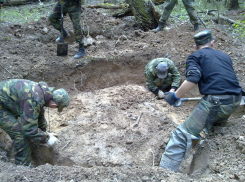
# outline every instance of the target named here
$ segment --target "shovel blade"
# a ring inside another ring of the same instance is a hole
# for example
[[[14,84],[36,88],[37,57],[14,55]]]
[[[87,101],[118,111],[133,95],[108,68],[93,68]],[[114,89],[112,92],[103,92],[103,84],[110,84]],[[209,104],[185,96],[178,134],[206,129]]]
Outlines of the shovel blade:
[[[193,155],[192,161],[190,167],[188,174],[193,177],[196,177],[202,174],[206,171],[208,167],[211,150],[211,148],[207,140],[201,140],[199,144],[194,148],[193,148],[195,151]]]
[[[242,98],[240,104],[241,105],[245,105],[245,96],[242,96]]]
[[[57,56],[66,56],[68,52],[68,43],[66,42],[64,43],[57,43]]]
[[[174,103],[174,107],[179,107],[181,105],[182,101],[181,97],[180,99],[179,99]]]

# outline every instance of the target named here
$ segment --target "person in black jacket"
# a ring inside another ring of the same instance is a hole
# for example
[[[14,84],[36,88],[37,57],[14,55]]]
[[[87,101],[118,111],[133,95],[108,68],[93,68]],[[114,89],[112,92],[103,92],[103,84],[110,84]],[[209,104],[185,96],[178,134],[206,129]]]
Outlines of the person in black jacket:
[[[197,83],[198,85],[200,93],[204,96],[198,103],[185,121],[176,128],[171,137],[166,147],[161,159],[160,166],[167,169],[177,172],[182,160],[187,157],[189,152],[192,147],[192,141],[201,139],[200,132],[205,129],[205,130],[209,131],[212,126],[219,124],[225,124],[232,113],[236,111],[240,104],[242,96],[242,89],[235,74],[232,64],[233,64],[231,58],[226,54],[220,51],[213,49],[214,39],[210,30],[205,30],[198,33],[194,36],[197,51],[189,56],[186,61],[186,79],[178,89],[176,92],[170,92],[166,93],[165,99],[171,106],[180,98],[195,87]]]
[[[64,5],[64,9],[63,11],[65,16],[68,13],[73,24],[73,27],[75,39],[78,44],[79,44],[79,48],[78,53],[73,57],[77,59],[83,57],[86,53],[84,46],[84,37],[82,31],[80,22],[81,14],[81,4],[84,4],[84,0],[80,1],[82,0],[66,0]],[[48,18],[53,27],[58,30],[61,31],[61,8],[60,1],[65,1],[63,0],[59,0],[55,5],[53,8],[51,13]],[[71,36],[70,35],[66,29],[63,29],[63,34],[64,38],[67,37]],[[61,37],[56,38],[56,42],[60,42],[61,41]],[[58,0],[54,0],[56,1]]]

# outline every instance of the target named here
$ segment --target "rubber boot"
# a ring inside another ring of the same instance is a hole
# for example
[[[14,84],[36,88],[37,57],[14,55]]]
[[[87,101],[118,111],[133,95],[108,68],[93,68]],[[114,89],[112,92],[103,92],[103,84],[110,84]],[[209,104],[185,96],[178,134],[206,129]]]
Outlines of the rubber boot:
[[[63,28],[63,32],[64,38],[69,37],[70,37],[70,35],[68,31],[64,29]],[[56,40],[56,42],[61,42],[61,37],[58,37]]]
[[[199,27],[198,23],[195,23],[194,25],[194,29],[195,31],[199,31]]]
[[[160,162],[160,167],[162,167],[166,169],[168,169],[175,172],[178,172],[180,165],[181,161],[176,161],[172,159],[169,158],[163,154]]]
[[[152,30],[155,32],[162,31],[164,29],[165,25],[165,23],[160,21],[159,22],[158,27],[155,29]]]
[[[86,53],[84,46],[84,44],[79,44],[79,48],[78,53],[73,57],[76,59],[78,59],[84,56]]]

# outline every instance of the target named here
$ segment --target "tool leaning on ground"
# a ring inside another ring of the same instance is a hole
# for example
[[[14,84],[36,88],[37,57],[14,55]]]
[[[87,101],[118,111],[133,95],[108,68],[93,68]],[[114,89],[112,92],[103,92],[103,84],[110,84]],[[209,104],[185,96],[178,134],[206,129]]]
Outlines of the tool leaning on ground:
[[[65,4],[64,0],[59,0],[59,2],[61,6],[61,31],[60,42],[57,43],[57,56],[66,56],[68,51],[68,43],[66,42],[64,42],[63,22],[63,8]]]

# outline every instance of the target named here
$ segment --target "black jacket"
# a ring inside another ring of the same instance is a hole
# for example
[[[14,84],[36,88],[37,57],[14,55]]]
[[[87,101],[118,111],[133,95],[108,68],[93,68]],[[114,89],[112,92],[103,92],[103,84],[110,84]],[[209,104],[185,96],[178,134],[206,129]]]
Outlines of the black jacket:
[[[231,58],[226,54],[220,51],[213,49],[209,47],[205,47],[195,52],[188,57],[186,63],[186,80],[198,84],[200,93],[203,95],[214,94],[220,95],[223,94],[240,94],[242,89],[235,74],[232,64],[233,64]]]

